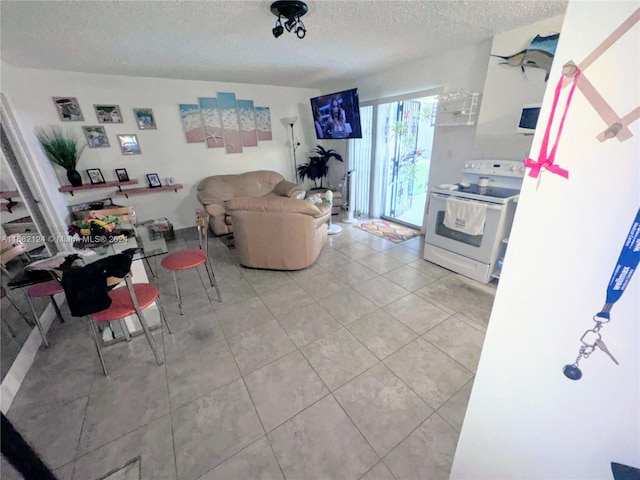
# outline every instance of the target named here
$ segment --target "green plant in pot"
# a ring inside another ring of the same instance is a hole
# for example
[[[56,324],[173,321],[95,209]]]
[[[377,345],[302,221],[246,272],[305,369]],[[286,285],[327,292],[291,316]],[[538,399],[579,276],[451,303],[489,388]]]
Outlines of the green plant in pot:
[[[327,150],[318,144],[317,147],[311,151],[317,154],[316,156],[309,157],[309,163],[300,164],[297,168],[301,180],[304,180],[305,177],[314,182],[315,188],[323,188],[323,179],[327,176],[329,168],[329,161],[333,158],[341,162],[344,162],[342,156],[332,149]],[[318,180],[320,180],[320,185],[318,186]]]
[[[87,144],[80,144],[76,135],[72,132],[64,132],[61,128],[53,126],[48,129],[40,128],[36,130],[36,136],[46,156],[51,162],[64,168],[67,172],[67,177],[72,186],[82,186],[82,179],[80,174],[76,169],[77,164],[84,149]]]

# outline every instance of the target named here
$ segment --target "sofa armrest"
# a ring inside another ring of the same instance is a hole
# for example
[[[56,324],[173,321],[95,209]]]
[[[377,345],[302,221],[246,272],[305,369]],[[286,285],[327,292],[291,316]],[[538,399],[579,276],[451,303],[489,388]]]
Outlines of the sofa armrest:
[[[275,186],[273,192],[274,193],[280,196],[287,197],[292,197],[296,194],[302,191],[301,187],[297,184],[290,182],[286,180],[282,180],[277,184]]]
[[[217,203],[209,203],[211,204],[204,205],[204,210],[209,214],[213,216],[218,216],[223,215],[227,212],[224,206]]]

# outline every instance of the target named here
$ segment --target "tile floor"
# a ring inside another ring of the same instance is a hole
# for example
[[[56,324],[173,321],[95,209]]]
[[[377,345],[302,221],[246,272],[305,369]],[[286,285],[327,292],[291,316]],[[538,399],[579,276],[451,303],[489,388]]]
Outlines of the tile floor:
[[[85,319],[74,318],[64,324],[55,323],[50,331],[51,349],[40,351],[7,415],[61,479],[94,480],[140,454],[142,479],[199,479],[447,479],[484,339],[496,286],[484,286],[422,260],[422,237],[398,245],[343,224],[343,233],[331,237],[314,266],[298,272],[261,271],[239,267],[235,254],[215,238],[210,240],[215,269],[224,302],[218,303],[204,271],[183,272],[180,277],[186,315],[180,317],[170,275],[158,267],[157,281],[175,334],[155,332],[165,363],[157,367],[144,336],[104,348],[110,378],[103,376]],[[194,230],[179,230],[171,250],[195,245]],[[16,477],[3,458],[3,479]]]

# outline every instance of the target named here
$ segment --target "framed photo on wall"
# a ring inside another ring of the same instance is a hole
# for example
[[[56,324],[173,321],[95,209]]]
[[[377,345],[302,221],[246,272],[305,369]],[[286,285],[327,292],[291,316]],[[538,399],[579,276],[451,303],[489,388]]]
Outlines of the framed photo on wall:
[[[123,155],[128,155],[141,154],[141,151],[136,134],[120,134],[122,135],[117,135],[118,141]]]
[[[91,182],[91,184],[101,184],[106,183],[100,169],[88,169],[86,170]]]
[[[126,182],[130,181],[127,171],[123,168],[120,168],[115,170],[117,178],[119,182]]]
[[[52,97],[54,104],[55,105],[61,120],[62,121],[84,121],[83,115],[80,108],[78,101],[76,97]]]
[[[123,123],[123,118],[120,109],[119,105],[94,105],[95,110],[97,118],[99,123]]]
[[[133,110],[137,125],[140,130],[157,129],[155,118],[153,114],[152,109],[148,108],[134,108]]]
[[[107,137],[105,127],[97,126],[83,126],[82,129],[86,138],[89,148],[106,148],[111,146]]]
[[[155,173],[151,173],[146,175],[150,189],[151,188],[161,187],[161,182],[159,176]]]

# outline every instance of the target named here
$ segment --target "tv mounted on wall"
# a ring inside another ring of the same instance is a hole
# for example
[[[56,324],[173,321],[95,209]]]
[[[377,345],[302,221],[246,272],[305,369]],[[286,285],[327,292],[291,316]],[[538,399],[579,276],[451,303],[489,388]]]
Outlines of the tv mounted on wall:
[[[325,95],[310,99],[317,139],[331,139],[362,138],[362,131],[360,121],[358,93],[356,88],[352,89]]]

